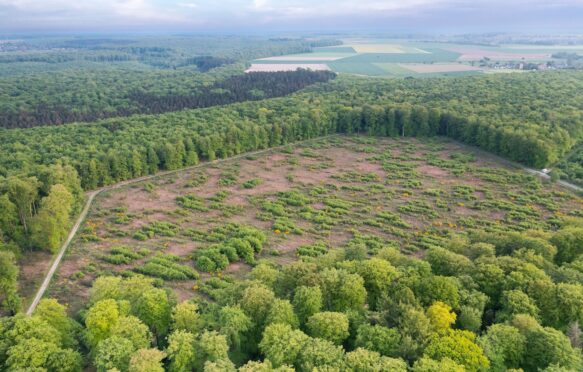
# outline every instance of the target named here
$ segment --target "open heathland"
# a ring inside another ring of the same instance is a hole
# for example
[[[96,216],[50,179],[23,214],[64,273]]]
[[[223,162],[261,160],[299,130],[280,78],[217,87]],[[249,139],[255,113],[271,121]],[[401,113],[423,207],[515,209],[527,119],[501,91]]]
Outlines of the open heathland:
[[[284,264],[306,257],[317,257],[331,250],[362,244],[371,255],[386,246],[396,247],[405,255],[422,256],[427,249],[459,234],[465,234],[476,229],[494,232],[537,230],[551,230],[557,227],[559,217],[580,214],[583,200],[514,169],[505,168],[491,159],[478,157],[470,150],[444,139],[388,139],[354,136],[335,136],[294,147],[289,147],[218,164],[208,164],[193,170],[104,193],[98,199],[51,288],[51,295],[77,310],[85,303],[89,288],[96,277],[109,273],[127,276],[142,274],[164,280],[183,300],[197,295],[200,282],[220,273],[241,277],[261,260]]]

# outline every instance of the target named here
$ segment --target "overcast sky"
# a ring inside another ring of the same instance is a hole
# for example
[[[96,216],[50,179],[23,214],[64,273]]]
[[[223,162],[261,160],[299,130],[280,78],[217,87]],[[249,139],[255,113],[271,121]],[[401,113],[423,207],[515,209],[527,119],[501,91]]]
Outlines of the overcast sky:
[[[550,33],[565,32],[583,32],[583,0],[354,0],[350,1],[342,0],[0,0],[0,32],[47,31],[201,31],[209,30],[242,31],[285,31],[302,30],[311,31],[356,30],[402,32],[461,32],[516,31]]]

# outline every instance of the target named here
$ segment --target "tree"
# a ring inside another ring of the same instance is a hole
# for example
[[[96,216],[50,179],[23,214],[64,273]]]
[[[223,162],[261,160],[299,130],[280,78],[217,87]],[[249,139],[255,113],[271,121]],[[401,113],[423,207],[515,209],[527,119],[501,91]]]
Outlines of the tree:
[[[292,367],[288,366],[281,366],[275,369],[274,367],[269,359],[266,359],[262,362],[254,361],[250,361],[244,365],[239,368],[239,372],[293,372],[295,371]]]
[[[569,325],[567,329],[566,334],[570,341],[573,348],[577,348],[581,349],[582,347],[582,343],[581,330],[578,321],[575,321],[570,324]]]
[[[392,357],[396,357],[399,353],[401,337],[398,331],[393,328],[389,328],[378,325],[363,324],[358,329],[355,344],[356,347],[360,347],[371,351],[378,352],[380,355]]]
[[[177,330],[172,333],[168,338],[168,346],[166,352],[170,361],[169,368],[169,372],[175,372],[188,371],[193,369],[195,364],[195,349],[194,351],[195,336],[187,331]]]
[[[37,306],[33,315],[42,319],[60,333],[62,345],[67,348],[75,348],[79,345],[76,339],[79,325],[67,316],[66,311],[66,307],[60,304],[54,299],[42,299]]]
[[[421,281],[417,290],[416,294],[420,299],[424,305],[428,306],[437,301],[443,302],[444,303],[455,309],[459,306],[459,289],[457,280],[451,277],[437,276],[432,276],[430,277],[424,277]]]
[[[18,268],[13,252],[0,251],[0,303],[4,309],[14,312],[18,310],[20,303],[20,299],[18,295],[17,288]]]
[[[336,344],[341,344],[349,335],[349,323],[348,318],[345,314],[336,312],[323,312],[312,315],[307,321],[306,326],[311,336],[328,340]]]
[[[99,343],[96,349],[95,356],[95,365],[99,372],[105,372],[115,368],[121,371],[127,371],[128,369],[131,357],[135,350],[132,345],[131,341],[125,339],[118,336],[112,336],[100,342]]]
[[[544,328],[540,328],[530,332],[526,336],[527,340],[526,345],[526,352],[523,365],[526,371],[536,371],[554,364],[570,369],[577,370],[581,368],[581,356],[579,351],[572,348],[570,341],[564,334],[557,330],[549,327]]]
[[[52,252],[56,252],[68,233],[70,217],[74,200],[72,195],[65,186],[58,184],[51,187],[49,195],[42,199],[39,212],[35,217],[31,226],[32,238],[35,246],[48,250]]]
[[[407,372],[407,364],[401,359],[397,359],[385,357],[374,351],[371,351],[364,348],[358,348],[346,354],[345,359],[345,363],[348,369],[355,372],[382,372],[384,371]]]
[[[439,372],[443,371],[454,372],[465,372],[466,370],[463,366],[459,364],[448,358],[444,358],[439,361],[424,357],[414,363],[412,370],[412,372]]]
[[[114,300],[121,299],[122,281],[122,277],[108,276],[102,276],[95,279],[89,292],[89,303],[94,304],[102,300],[110,299]]]
[[[457,316],[454,312],[451,311],[451,307],[444,303],[440,301],[436,302],[427,309],[426,313],[434,332],[441,333],[447,333],[447,331],[451,329],[451,325],[455,323]]]
[[[503,324],[494,324],[488,328],[487,332],[483,336],[479,338],[477,343],[481,346],[490,361],[492,371],[505,371],[513,368],[517,370],[522,364],[526,350],[526,338],[517,328]]]
[[[21,245],[23,239],[22,228],[19,224],[19,215],[16,206],[9,198],[8,194],[0,195],[0,243],[10,241],[10,240],[19,242]]]
[[[16,206],[20,222],[27,233],[29,226],[29,222],[33,215],[34,204],[37,198],[39,185],[38,179],[34,177],[26,178],[9,177],[6,181],[5,186],[7,194],[11,202]]]
[[[364,283],[368,296],[368,301],[372,309],[376,309],[376,305],[379,297],[386,292],[388,288],[396,278],[398,275],[397,271],[388,261],[374,257],[372,258],[361,262],[358,266],[358,274],[364,279]]]
[[[289,324],[293,328],[298,328],[299,324],[298,318],[294,312],[292,304],[287,300],[276,299],[273,303],[269,312],[266,319],[266,324],[275,324],[273,323]]]
[[[268,287],[273,288],[280,272],[271,266],[265,263],[260,263],[252,269],[250,276],[252,280],[253,279],[261,282]]]
[[[304,325],[309,317],[321,311],[322,307],[322,294],[319,287],[313,287],[301,286],[296,288],[293,299],[293,305],[296,313],[301,323]]]
[[[317,370],[321,368],[341,369],[343,366],[344,356],[344,352],[341,346],[338,346],[331,342],[323,339],[315,338],[309,338],[304,345],[304,346],[299,354],[295,364],[297,369],[303,371],[310,371]]]
[[[567,262],[571,262],[583,253],[583,228],[572,227],[559,230],[550,240],[553,245],[557,247],[557,254],[555,259],[558,264],[562,264]]]
[[[525,293],[519,290],[511,290],[502,292],[501,303],[501,309],[496,314],[496,320],[499,322],[503,322],[512,319],[514,315],[521,314],[526,314],[530,315],[536,319],[539,319],[539,309],[531,298]]]
[[[7,352],[6,366],[8,366],[10,370],[17,371],[38,370],[43,371],[48,367],[51,356],[55,354],[59,351],[59,347],[54,343],[35,338],[28,338],[17,343],[8,349]]]
[[[208,361],[204,363],[203,370],[205,372],[236,372],[236,369],[234,364],[228,359],[218,359],[220,360],[212,361]]]
[[[148,348],[151,344],[152,336],[147,326],[134,316],[127,316],[125,317],[120,317],[115,325],[111,328],[111,334],[129,340],[132,344],[135,350]]]
[[[415,360],[423,350],[431,334],[431,326],[429,320],[423,311],[409,305],[399,310],[401,314],[398,320],[398,327],[402,336],[401,345],[401,355],[408,360]]]
[[[172,330],[183,330],[195,334],[200,330],[201,326],[201,322],[200,315],[198,311],[198,306],[197,304],[186,301],[176,305],[172,311]]]
[[[165,353],[157,349],[139,349],[131,357],[129,365],[128,372],[164,372],[162,361],[165,357]]]
[[[457,317],[457,324],[459,328],[473,332],[478,333],[481,328],[482,322],[483,311],[483,307],[479,309],[475,307],[463,305],[464,306],[460,306],[459,314]]]
[[[87,339],[91,347],[94,348],[102,341],[111,336],[112,330],[117,323],[120,316],[116,300],[108,299],[106,300],[102,300],[96,303],[89,309],[85,318],[86,331]]]
[[[565,326],[574,321],[583,322],[583,285],[577,284],[559,283],[557,286],[557,301],[560,313],[561,325]]]
[[[258,285],[254,285],[245,289],[240,303],[241,307],[252,320],[257,327],[262,328],[273,303],[275,300],[275,295],[269,288]]]
[[[167,292],[165,290],[157,288],[151,288],[144,292],[138,299],[136,305],[136,315],[147,325],[157,338],[161,338],[165,336],[169,329],[171,318],[171,307],[169,301]]]
[[[251,320],[239,306],[225,306],[220,309],[219,316],[219,325],[220,333],[227,337],[231,345],[237,350],[239,350],[245,338],[244,334],[252,328],[253,324]]]
[[[349,274],[346,270],[330,269],[324,269],[320,275],[320,287],[322,292],[324,309],[332,311],[345,311],[351,309],[357,310],[362,308],[366,300],[367,293],[364,284],[364,279],[360,276],[356,274]]]
[[[221,360],[228,360],[228,352],[229,348],[226,336],[220,334],[214,331],[205,331],[195,343],[195,356],[196,364],[200,369],[207,361],[214,362]]]
[[[452,330],[439,336],[433,337],[425,350],[425,355],[430,358],[440,360],[444,358],[448,358],[459,364],[465,366],[468,371],[476,371],[489,368],[489,361],[484,355],[483,350],[473,342],[475,337],[473,333],[467,331]]]
[[[278,367],[285,365],[294,365],[299,354],[303,348],[309,337],[299,330],[293,330],[288,324],[271,324],[266,327],[263,333],[263,337],[259,345],[259,348],[262,354],[273,363],[273,366]]]
[[[48,370],[52,370],[62,372],[78,372],[82,370],[82,360],[81,356],[78,352],[71,349],[61,349],[49,355],[48,362]]]
[[[473,263],[465,256],[452,252],[440,247],[431,247],[427,253],[426,260],[430,263],[432,270],[436,275],[453,276],[457,276],[465,273],[469,273]]]

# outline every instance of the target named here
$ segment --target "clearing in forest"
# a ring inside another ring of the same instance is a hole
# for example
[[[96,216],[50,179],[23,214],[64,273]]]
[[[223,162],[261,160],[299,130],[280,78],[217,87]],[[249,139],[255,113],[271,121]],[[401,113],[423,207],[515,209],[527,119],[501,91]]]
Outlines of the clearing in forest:
[[[552,185],[544,185],[533,176],[499,165],[493,160],[480,157],[445,139],[395,139],[352,136],[337,136],[218,164],[208,164],[196,169],[103,193],[97,199],[51,286],[50,295],[69,305],[72,313],[83,306],[93,280],[99,275],[112,273],[126,276],[140,274],[153,276],[173,289],[181,300],[204,291],[204,282],[213,275],[240,277],[261,259],[283,264],[305,257],[316,257],[329,250],[345,247],[364,247],[370,254],[385,246],[393,246],[410,255],[422,255],[425,249],[452,236],[476,228],[491,231],[554,228],[558,216],[581,214],[583,200]]]

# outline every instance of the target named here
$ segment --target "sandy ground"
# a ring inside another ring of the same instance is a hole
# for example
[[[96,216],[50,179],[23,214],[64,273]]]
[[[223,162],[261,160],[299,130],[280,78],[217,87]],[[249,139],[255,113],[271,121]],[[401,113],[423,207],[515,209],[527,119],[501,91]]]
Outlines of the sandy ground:
[[[329,66],[325,64],[312,64],[308,63],[288,64],[276,64],[252,64],[250,68],[244,72],[266,72],[289,71],[294,71],[298,69],[306,69],[316,71],[326,71],[331,70]]]
[[[297,61],[301,62],[304,61],[308,62],[311,61],[332,61],[340,59],[345,58],[345,56],[339,56],[335,57],[325,56],[320,57],[314,56],[279,56],[275,57],[271,57],[260,59],[262,61]]]
[[[404,51],[399,45],[393,44],[351,44],[349,45],[344,45],[347,47],[351,47],[358,53],[404,53]]]
[[[412,71],[418,73],[438,73],[449,72],[472,71],[478,71],[482,69],[476,66],[472,66],[464,64],[455,63],[441,64],[422,64],[408,63],[406,64],[397,64],[401,67]]]

